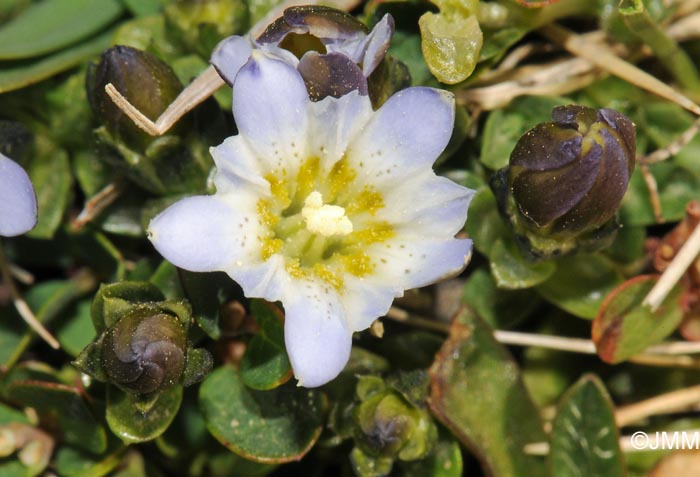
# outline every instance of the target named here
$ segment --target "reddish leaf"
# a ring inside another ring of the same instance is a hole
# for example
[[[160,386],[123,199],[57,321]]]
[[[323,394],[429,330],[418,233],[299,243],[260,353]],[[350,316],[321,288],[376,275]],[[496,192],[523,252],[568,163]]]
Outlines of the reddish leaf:
[[[658,279],[658,275],[642,275],[629,280],[614,289],[604,300],[592,325],[592,338],[595,343],[600,359],[610,363],[619,363],[640,352],[652,345],[661,341],[676,329],[682,318],[683,314],[679,301],[682,290],[680,286],[675,287],[655,313],[641,303]]]

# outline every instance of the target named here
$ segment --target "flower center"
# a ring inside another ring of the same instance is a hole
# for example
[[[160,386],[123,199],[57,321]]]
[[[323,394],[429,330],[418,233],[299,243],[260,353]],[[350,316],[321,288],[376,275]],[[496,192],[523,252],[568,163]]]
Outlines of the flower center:
[[[313,191],[306,197],[301,213],[306,223],[307,231],[327,237],[335,235],[349,235],[353,230],[353,224],[346,215],[345,209],[341,206],[324,204],[322,194],[317,191]]]
[[[370,185],[359,185],[355,180],[357,173],[343,158],[328,171],[321,170],[319,158],[312,157],[305,162],[294,177],[289,178],[284,171],[276,170],[265,176],[270,185],[271,197],[259,199],[257,206],[260,222],[267,230],[266,235],[259,237],[261,244],[261,259],[266,260],[276,254],[284,256],[286,269],[292,277],[305,279],[318,278],[337,289],[343,288],[343,277],[347,274],[357,277],[363,277],[371,273],[376,264],[367,253],[368,246],[388,240],[395,233],[391,224],[376,217],[377,212],[385,206],[382,194]]]

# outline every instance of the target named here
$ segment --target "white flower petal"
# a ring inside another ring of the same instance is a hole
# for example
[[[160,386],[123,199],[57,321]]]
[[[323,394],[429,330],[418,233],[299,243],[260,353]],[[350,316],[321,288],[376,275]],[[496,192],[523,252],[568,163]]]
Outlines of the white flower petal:
[[[370,247],[368,254],[377,262],[375,271],[370,279],[381,284],[391,283],[404,289],[418,288],[455,275],[463,270],[471,257],[472,241],[468,239],[430,239],[416,235],[402,234],[387,243],[376,244]]]
[[[310,100],[303,80],[295,68],[276,57],[270,56],[260,50],[254,50],[249,61],[240,70],[233,88],[233,113],[239,132],[259,158],[267,164],[265,168],[268,172],[296,166],[306,155],[306,137],[308,118],[307,112]]]
[[[383,18],[377,23],[368,36],[362,61],[363,67],[363,73],[367,78],[373,72],[386,55],[394,32],[394,22],[393,17],[389,14],[385,14]]]
[[[410,176],[422,168],[429,168],[446,146],[451,136],[454,122],[454,97],[450,92],[424,87],[411,87],[398,92],[386,101],[367,124],[364,130],[350,146],[347,154],[350,161],[364,177],[366,181],[376,184],[398,181]]]
[[[381,211],[381,218],[401,228],[405,228],[423,236],[437,238],[451,238],[463,228],[466,219],[468,206],[475,192],[472,190],[457,184],[445,177],[437,176],[430,170],[393,185],[389,190],[384,190],[385,207]],[[410,200],[405,199],[410,196]]]
[[[378,317],[386,315],[390,308],[395,297],[403,295],[403,288],[387,285],[386,282],[380,283],[376,280],[366,280],[346,275],[342,299],[348,322],[348,326],[351,331],[360,331],[369,327]]]
[[[195,272],[220,271],[227,271],[243,264],[250,264],[252,259],[259,251],[259,227],[258,216],[246,195],[241,190],[233,200],[237,203],[235,208],[226,200],[228,196],[196,196],[184,199],[174,204],[152,220],[148,232],[150,240],[161,255],[176,266]]]
[[[349,142],[360,132],[372,115],[371,102],[367,96],[361,96],[358,91],[354,91],[339,98],[327,97],[310,105],[310,123],[309,132],[310,154],[316,155],[322,159],[324,167],[327,171],[336,162],[341,159],[347,148]]]
[[[284,257],[278,254],[272,256],[266,262],[258,263],[247,261],[240,264],[236,264],[227,271],[230,277],[239,284],[248,298],[261,298],[271,301],[282,301],[286,287],[289,286],[289,279],[284,267]]]
[[[232,85],[240,69],[248,60],[251,54],[253,47],[250,40],[246,37],[238,36],[231,36],[223,40],[217,45],[210,58],[210,62],[222,77],[228,84]]]
[[[269,192],[269,183],[263,178],[264,172],[257,156],[253,153],[245,140],[240,136],[231,136],[218,146],[210,148],[210,152],[214,160],[217,170],[213,180],[218,193],[235,192],[241,187],[255,187],[265,192]]]
[[[240,69],[250,59],[250,53],[254,50],[249,38],[235,35],[221,40],[212,53],[209,61],[228,84],[233,84]]]
[[[352,339],[352,334],[347,325],[344,311],[336,291],[329,285],[306,280],[302,281],[297,280],[293,285],[290,284],[287,296],[283,302],[285,310],[285,344],[294,373],[301,386],[310,387],[320,386],[335,378],[343,369],[349,358]]]
[[[0,235],[8,237],[19,235],[28,232],[37,224],[37,205],[35,193],[29,177],[22,167],[6,156],[0,154]]]

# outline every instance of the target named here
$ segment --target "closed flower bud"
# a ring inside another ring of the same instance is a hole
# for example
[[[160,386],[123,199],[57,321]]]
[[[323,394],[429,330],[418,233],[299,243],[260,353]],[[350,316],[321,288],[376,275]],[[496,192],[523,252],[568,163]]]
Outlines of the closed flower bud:
[[[105,92],[105,86],[110,82],[134,106],[152,120],[156,119],[176,97],[182,89],[182,84],[169,66],[151,54],[137,49],[125,46],[115,46],[104,52],[97,66],[92,65],[88,73],[87,82],[87,90],[92,110],[99,121],[107,127],[114,140],[123,141],[129,148],[144,149],[153,139],[134,124],[113,102]]]
[[[417,407],[410,403],[397,392],[387,389],[368,398],[356,407],[354,415],[354,431],[356,444],[367,455],[384,458],[390,457],[408,461],[422,458],[429,453],[435,440],[436,429],[426,410]]]
[[[110,83],[135,107],[152,120],[156,120],[177,96],[182,89],[182,85],[171,68],[153,55],[130,47],[117,46],[105,51],[98,65],[92,66],[88,73],[87,90],[92,110],[96,118],[102,125],[95,130],[100,146],[100,159],[115,167],[132,181],[153,194],[168,195],[205,189],[207,177],[212,165],[208,152],[210,145],[220,141],[223,135],[223,115],[213,99],[201,105],[180,120],[166,135],[152,137],[135,125],[132,120],[117,107],[105,92],[105,85]]]
[[[187,344],[185,329],[176,317],[163,313],[144,316],[136,313],[124,317],[106,333],[103,340],[102,365],[110,381],[126,391],[137,393],[149,393],[166,388],[178,383],[185,367],[185,356]]]
[[[185,386],[201,380],[211,368],[212,358],[206,350],[192,347],[188,339],[188,329],[193,319],[189,305],[183,301],[164,300],[159,290],[148,283],[134,282],[121,282],[101,287],[93,302],[92,309],[92,319],[99,336],[83,350],[73,364],[83,372],[98,380],[110,383],[128,393],[142,395],[152,394],[177,385]]]
[[[590,249],[600,248],[608,243],[617,228],[615,216],[628,185],[635,163],[635,125],[619,112],[609,109],[596,110],[583,106],[571,105],[554,108],[551,122],[540,123],[522,136],[511,154],[509,165],[496,173],[491,183],[497,198],[501,212],[508,220],[522,244],[536,257],[548,257],[570,252],[579,247]]]

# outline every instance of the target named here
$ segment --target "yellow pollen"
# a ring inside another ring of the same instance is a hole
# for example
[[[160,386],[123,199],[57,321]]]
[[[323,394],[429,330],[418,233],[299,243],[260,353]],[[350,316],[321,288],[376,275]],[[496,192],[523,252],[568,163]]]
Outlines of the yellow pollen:
[[[313,191],[306,197],[301,213],[306,223],[307,230],[313,233],[319,234],[325,237],[336,235],[347,235],[353,232],[353,224],[346,215],[344,208],[336,205],[332,205],[324,204],[322,195],[317,191]]]

